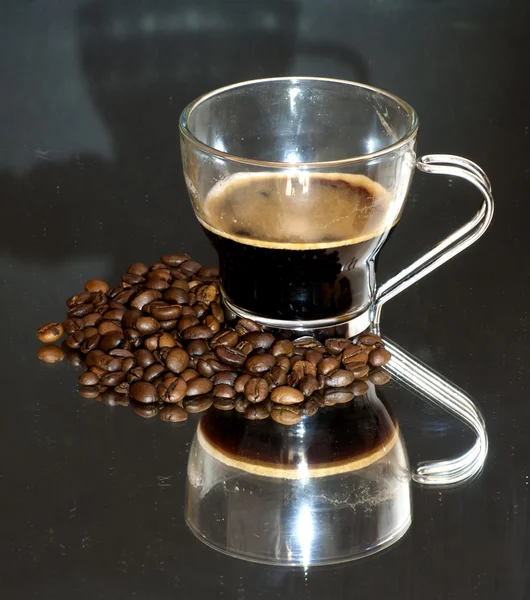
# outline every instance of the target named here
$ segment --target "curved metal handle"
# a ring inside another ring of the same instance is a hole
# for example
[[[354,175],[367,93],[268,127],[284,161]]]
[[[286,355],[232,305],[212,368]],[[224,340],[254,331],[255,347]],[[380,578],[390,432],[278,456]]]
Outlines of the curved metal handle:
[[[426,155],[419,159],[416,165],[419,170],[426,173],[443,174],[465,179],[475,185],[482,193],[484,201],[480,209],[471,220],[409,266],[380,286],[377,290],[375,300],[374,321],[378,323],[382,305],[388,300],[472,244],[483,234],[490,224],[494,210],[494,202],[489,181],[483,170],[476,164],[464,158],[451,155]]]
[[[393,376],[422,398],[438,405],[461,420],[472,430],[476,437],[475,442],[471,449],[456,458],[421,462],[413,469],[412,478],[415,482],[426,485],[448,486],[467,482],[478,474],[484,465],[488,448],[488,442],[484,420],[477,406],[464,392],[423,364],[413,356],[389,340],[385,339],[386,348],[391,352],[392,358],[386,367]]]

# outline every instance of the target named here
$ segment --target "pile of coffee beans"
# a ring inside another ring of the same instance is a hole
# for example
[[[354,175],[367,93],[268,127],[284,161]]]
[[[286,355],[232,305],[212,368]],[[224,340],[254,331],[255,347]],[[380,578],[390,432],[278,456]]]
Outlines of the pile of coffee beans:
[[[65,355],[72,364],[85,369],[79,378],[79,393],[86,398],[95,398],[108,404],[130,406],[139,415],[148,418],[158,415],[164,421],[177,422],[186,420],[187,414],[201,412],[213,406],[220,410],[235,410],[252,420],[271,418],[282,424],[296,424],[305,416],[312,416],[321,407],[347,402],[368,392],[368,380],[377,385],[385,384],[391,377],[382,367],[391,359],[380,336],[369,333],[360,334],[356,339],[330,338],[322,342],[309,336],[295,338],[289,331],[269,332],[250,319],[238,319],[222,305],[219,290],[218,269],[203,267],[186,254],[161,256],[161,261],[149,267],[143,263],[133,263],[121,278],[121,285],[112,289],[104,281],[88,280],[84,291],[67,299],[67,319],[61,323],[48,323],[37,331],[38,339],[45,343],[38,352],[39,359],[49,363],[61,361]],[[55,344],[63,335],[67,335],[61,347]]]

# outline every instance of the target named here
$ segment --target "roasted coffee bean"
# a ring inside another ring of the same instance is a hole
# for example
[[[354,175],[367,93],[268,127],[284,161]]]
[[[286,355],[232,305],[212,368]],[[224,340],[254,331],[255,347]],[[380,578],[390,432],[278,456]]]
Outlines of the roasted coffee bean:
[[[261,420],[265,419],[269,417],[269,412],[268,408],[262,402],[261,404],[253,405],[248,406],[244,412],[244,418],[251,420]]]
[[[99,344],[99,348],[104,352],[108,352],[111,350],[122,346],[125,341],[125,334],[121,331],[112,331],[102,336]]]
[[[344,387],[349,385],[354,382],[354,377],[352,373],[348,370],[344,369],[338,369],[326,377],[326,381],[325,382],[328,387]]]
[[[138,365],[139,366],[144,369],[148,367],[154,363],[155,359],[152,353],[145,349],[139,349],[133,352],[134,357]]]
[[[141,275],[132,273],[127,273],[121,276],[121,280],[123,284],[127,284],[133,286],[145,282],[145,277]]]
[[[213,319],[215,318],[210,315],[207,315],[208,311],[208,307],[201,302],[197,302],[193,307],[198,318],[201,319],[204,317],[204,325],[209,326],[206,321],[208,318]],[[215,334],[218,330],[219,332],[220,327],[215,331],[216,326],[214,324],[214,328],[210,327]]]
[[[150,289],[161,291],[168,289],[170,287],[170,283],[164,279],[156,277],[151,277],[153,278],[148,278],[144,285],[145,288]]]
[[[76,350],[68,348],[64,342],[62,347],[64,354],[65,352],[66,357],[70,364],[76,368],[80,367],[84,365],[84,358],[81,353]]]
[[[229,398],[215,397],[213,402],[213,406],[219,410],[228,411],[233,410],[235,403],[235,398]]]
[[[372,366],[377,367],[381,367],[387,364],[391,358],[390,352],[384,348],[380,347],[375,349],[370,352],[369,357],[369,361]]]
[[[89,303],[85,304],[80,304],[73,307],[69,310],[67,314],[69,318],[80,318],[92,312],[93,312],[93,304]]]
[[[171,406],[166,406],[160,410],[159,416],[163,421],[172,422],[182,422],[187,420],[187,414],[185,410],[181,407],[176,405],[169,405]]]
[[[241,396],[238,396],[234,403],[234,409],[239,413],[244,413],[249,406],[251,405],[247,399]]]
[[[125,309],[121,308],[122,309],[114,309],[108,310],[102,315],[104,319],[114,321],[118,323],[121,323],[123,316],[125,313]]]
[[[173,336],[171,334],[167,333],[162,333],[158,339],[158,346],[161,348],[171,348],[177,346],[177,342]]]
[[[278,423],[286,425],[293,425],[298,423],[303,419],[302,408],[299,406],[288,406],[276,405],[272,407],[270,415],[273,420]]]
[[[85,338],[81,346],[81,351],[86,354],[90,351],[99,347],[102,339],[102,336],[97,332],[91,335],[87,335],[87,330],[85,330]],[[100,348],[105,351],[105,348]]]
[[[247,358],[245,362],[245,367],[250,373],[254,374],[258,374],[263,373],[270,370],[275,366],[276,362],[275,358],[269,354],[262,354],[258,355],[253,355]]]
[[[86,282],[84,287],[87,292],[101,292],[105,293],[109,291],[109,285],[105,281],[92,279]]]
[[[138,274],[143,276],[147,274],[149,269],[148,268],[145,264],[141,262],[131,264],[128,268],[128,273]]]
[[[225,384],[229,385],[233,387],[236,379],[238,377],[238,373],[231,371],[222,371],[224,372],[219,372],[214,375],[211,379],[214,385],[221,384]]]
[[[210,303],[209,308],[213,316],[221,323],[225,322],[225,317],[224,312],[219,303],[217,302],[214,302]]]
[[[214,334],[220,331],[221,325],[217,319],[212,315],[208,315],[205,319],[204,323]]]
[[[368,360],[368,354],[361,346],[357,345],[353,345],[345,349],[341,357],[343,365],[351,365],[355,364],[360,365],[365,364]]]
[[[346,364],[344,367],[352,373],[355,379],[359,379],[363,378],[367,376],[370,370],[368,364],[358,364],[354,363],[352,364]]]
[[[219,276],[219,269],[216,267],[200,267],[202,268],[198,271],[197,275],[202,278],[206,278],[217,279]]]
[[[127,373],[136,365],[136,362],[134,358],[127,358],[122,361],[122,372]]]
[[[102,376],[100,381],[104,385],[108,387],[113,387],[119,385],[125,379],[126,375],[121,371],[111,372],[106,374]]]
[[[165,271],[168,267],[169,266],[164,263],[161,262],[157,263],[153,263],[155,264],[151,265],[150,270],[152,272],[154,272],[161,269]]]
[[[358,336],[356,343],[361,345],[370,347],[378,345],[383,346],[383,341],[381,337],[375,334],[369,333],[365,333]]]
[[[253,346],[249,342],[243,341],[239,341],[235,348],[247,356],[254,350]]]
[[[283,339],[275,342],[271,349],[271,354],[276,357],[283,356],[292,357],[294,350],[294,344],[289,340]]]
[[[186,275],[192,276],[196,273],[201,269],[201,264],[193,260],[188,259],[181,263],[179,266],[180,271]]]
[[[68,319],[63,322],[63,329],[66,334],[70,335],[76,332],[76,331],[83,330],[85,326],[83,319],[77,318],[71,318],[73,319]]]
[[[152,382],[165,372],[166,370],[164,366],[159,364],[154,364],[144,370],[143,378],[145,381]]]
[[[229,385],[224,383],[220,383],[213,387],[213,393],[215,397],[223,398],[227,398],[232,399],[236,394],[234,388]]]
[[[190,368],[187,369],[185,369],[181,374],[180,372],[180,377],[186,381],[186,382],[190,380],[200,376],[200,373],[194,369]]]
[[[112,321],[102,320],[98,325],[98,333],[103,336],[109,333],[114,332],[122,332],[122,328],[117,324]]]
[[[159,335],[154,335],[149,337],[145,339],[144,338],[143,344],[145,348],[152,352],[157,349],[158,349],[159,345]]]
[[[100,395],[100,391],[98,386],[80,386],[78,389],[78,393],[83,397],[88,399],[92,399],[96,398]]]
[[[201,395],[206,394],[212,390],[213,384],[210,380],[205,377],[198,377],[187,382],[187,390],[186,394],[188,397],[193,396],[197,396]]]
[[[155,290],[146,290],[141,292],[134,297],[130,303],[132,307],[137,309],[142,310],[145,305],[155,300],[159,299],[163,296],[159,291]]]
[[[318,411],[318,405],[316,401],[312,398],[308,398],[304,403],[300,405],[303,417],[311,417],[315,415]]]
[[[316,367],[322,361],[323,357],[323,353],[315,349],[305,350],[304,356],[305,360],[306,360],[310,362]]]
[[[316,377],[317,373],[316,367],[311,362],[304,360],[295,360],[292,364],[292,370],[297,372],[302,377],[309,375]]]
[[[207,342],[203,340],[194,340],[189,342],[186,349],[190,356],[201,356],[210,350]]]
[[[92,303],[94,298],[95,294],[91,292],[85,291],[73,297],[75,300],[73,304],[75,305],[88,304]]]
[[[341,354],[344,350],[352,345],[352,343],[349,339],[343,338],[328,338],[325,342],[325,347],[328,352],[333,355],[337,355]]]
[[[178,322],[177,327],[178,332],[182,335],[186,329],[191,327],[198,326],[200,323],[199,319],[193,315],[185,315],[187,316],[182,316]]]
[[[294,347],[300,349],[305,350],[309,349],[318,348],[322,346],[322,345],[318,340],[311,336],[304,336],[296,339],[293,343]]]
[[[141,341],[142,337],[141,335],[137,330],[132,328],[129,328],[124,330],[124,334],[127,341],[135,347],[139,345]]]
[[[148,281],[152,279],[162,279],[168,282],[172,282],[172,276],[170,271],[167,267],[163,269],[161,268],[147,274],[147,279]]]
[[[163,264],[172,267],[177,267],[186,261],[190,259],[189,255],[185,254],[174,254],[170,255],[163,255],[160,259]]]
[[[171,305],[156,306],[151,309],[150,314],[155,318],[162,321],[167,320],[174,320],[181,316],[182,311],[182,307],[178,304],[173,304]]]
[[[114,387],[114,391],[122,395],[126,395],[128,396],[130,388],[130,384],[126,381],[122,381],[121,383]],[[128,398],[127,399],[126,403],[121,403],[121,405],[127,406],[129,403]]]
[[[84,339],[84,335],[83,331],[79,330],[72,334],[67,336],[65,343],[69,348],[76,349],[80,347]]]
[[[211,339],[214,334],[207,326],[199,325],[195,325],[187,328],[182,332],[182,337],[189,340],[204,339]]]
[[[143,378],[144,369],[141,367],[137,366],[130,369],[126,377],[128,382],[131,384]]]
[[[86,315],[82,318],[85,328],[92,327],[97,327],[97,325],[101,322],[102,318],[102,314],[95,312]]]
[[[299,373],[301,372],[293,371],[287,375],[287,385],[293,387],[293,388],[297,387],[299,383],[303,376]]]
[[[239,350],[235,348],[224,346],[219,346],[215,348],[215,353],[221,362],[230,366],[239,367],[243,365],[247,359],[247,355]]]
[[[361,396],[365,394],[369,391],[369,387],[367,383],[363,381],[355,381],[351,387],[352,390],[355,396]]]
[[[210,347],[213,349],[219,346],[235,347],[238,342],[239,338],[236,332],[229,330],[221,331],[213,336],[210,342]]]
[[[96,385],[100,383],[99,377],[94,373],[89,371],[87,371],[79,376],[78,380],[79,384],[83,385],[84,386],[91,386]]]
[[[90,372],[95,374],[98,378],[99,379],[108,372],[106,370],[95,366],[91,366],[90,368]]]
[[[150,335],[154,333],[158,330],[160,326],[157,320],[152,317],[141,317],[137,320],[135,328],[143,335]]]
[[[187,281],[178,279],[176,280],[175,280],[171,283],[171,287],[177,288],[183,290],[184,292],[188,292],[189,290],[189,285]]]
[[[209,284],[209,285],[198,286],[196,293],[197,301],[208,305],[212,302],[216,300],[218,293],[217,288],[213,285]]]
[[[331,406],[337,404],[341,404],[350,402],[354,396],[353,392],[346,388],[329,388],[324,391],[323,398],[326,406]]]
[[[234,388],[237,393],[243,393],[246,383],[251,379],[251,375],[249,374],[242,374],[238,376],[237,377],[234,382]]]
[[[166,367],[171,371],[175,373],[180,373],[184,371],[188,366],[189,360],[189,356],[187,352],[183,349],[179,348],[172,348],[167,354],[165,361]]]
[[[115,296],[114,300],[120,304],[125,305],[136,295],[138,290],[136,286],[127,289],[122,291]]]
[[[230,371],[233,367],[220,362],[214,359],[210,359],[210,365],[211,365],[215,373],[221,372]]]
[[[183,405],[187,412],[194,413],[199,413],[209,409],[213,403],[213,395],[209,394],[208,394],[194,398],[187,398],[183,400]]]
[[[51,343],[56,341],[60,339],[64,332],[62,324],[53,322],[47,324],[40,328],[37,332],[38,339],[42,342],[47,343]]]
[[[243,340],[248,342],[252,344],[254,348],[261,348],[266,350],[270,348],[273,344],[275,340],[274,336],[272,334],[260,332],[251,332],[243,336]]]
[[[175,328],[177,324],[177,320],[169,320],[164,321],[159,321],[160,328],[165,331],[173,331]]]
[[[86,364],[88,368],[94,366],[107,371],[112,372],[117,371],[121,369],[121,363],[120,359],[113,357],[109,356],[102,351],[97,349],[95,350],[91,350],[86,356]]]
[[[49,363],[60,362],[64,357],[64,352],[62,348],[53,344],[47,344],[49,345],[39,347],[38,355],[39,359],[45,362]]]
[[[301,403],[304,399],[302,392],[294,388],[287,386],[280,386],[271,391],[271,400],[276,403],[286,405]]]
[[[235,327],[236,332],[241,338],[248,333],[255,332],[261,332],[261,328],[258,324],[251,320],[246,318],[242,318],[238,320],[238,321]]]
[[[154,403],[158,400],[157,392],[155,386],[145,381],[137,381],[131,385],[130,389],[130,393],[132,398],[137,401],[145,404]]]
[[[246,383],[244,387],[244,394],[247,400],[253,403],[258,403],[264,401],[267,397],[269,393],[269,386],[267,382],[262,378],[258,377],[251,377]]]
[[[379,368],[372,370],[369,376],[369,380],[376,385],[383,385],[387,383],[391,379],[391,375],[386,370]]]
[[[309,397],[316,391],[319,389],[319,384],[315,376],[311,375],[306,375],[300,380],[299,387],[300,390],[305,397]]]
[[[159,406],[152,404],[144,404],[137,402],[133,401],[129,404],[134,413],[144,418],[152,418],[158,415],[159,411]]]
[[[84,338],[86,339],[92,336],[93,335],[98,334],[98,330],[97,327],[88,326],[83,330]]]
[[[189,293],[180,287],[171,287],[164,291],[163,296],[164,300],[173,304],[186,305],[190,303]]]
[[[212,359],[207,360],[200,358],[197,364],[197,369],[201,375],[205,377],[209,377],[214,376],[215,372],[211,364]]]
[[[124,359],[133,358],[133,353],[130,351],[126,349],[122,348],[116,348],[109,351],[109,355],[117,358]]]
[[[272,368],[270,373],[267,375],[270,375],[272,387],[284,386],[287,382],[287,373],[280,367],[277,365]]]
[[[289,358],[285,356],[281,356],[276,359],[276,364],[283,370],[287,373],[290,369],[291,368],[291,364]]]
[[[187,390],[187,383],[182,377],[175,377],[172,379],[165,380],[157,386],[157,391],[159,396],[164,402],[173,403],[181,402],[185,397]]]

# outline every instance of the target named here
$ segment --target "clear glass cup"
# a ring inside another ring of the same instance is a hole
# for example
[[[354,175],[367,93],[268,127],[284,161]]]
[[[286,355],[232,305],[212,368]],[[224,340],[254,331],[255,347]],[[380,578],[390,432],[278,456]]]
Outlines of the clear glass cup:
[[[222,290],[226,304],[238,315],[251,318],[266,326],[313,332],[320,330],[352,336],[364,330],[376,321],[383,303],[478,239],[491,222],[493,203],[489,181],[481,169],[466,159],[448,155],[428,155],[417,160],[415,150],[419,118],[411,106],[389,92],[353,82],[309,77],[293,77],[249,81],[222,88],[198,98],[184,110],[179,120],[184,174],[195,213],[218,253]],[[427,173],[443,173],[470,181],[483,193],[484,203],[473,219],[386,283],[377,285],[374,259],[401,216],[415,167]]]

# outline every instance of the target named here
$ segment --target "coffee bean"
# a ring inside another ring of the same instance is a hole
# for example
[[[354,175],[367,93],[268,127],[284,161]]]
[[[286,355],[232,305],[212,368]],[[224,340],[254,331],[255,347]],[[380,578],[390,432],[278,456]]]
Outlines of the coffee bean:
[[[275,340],[274,336],[272,334],[259,332],[251,332],[243,336],[243,340],[248,342],[252,344],[254,348],[269,349],[273,344]]]
[[[344,387],[349,385],[354,382],[354,377],[352,373],[345,369],[338,369],[326,377],[325,381],[327,386],[332,387]]]
[[[296,339],[293,343],[294,347],[300,349],[304,350],[318,348],[322,346],[322,344],[312,336],[304,336]]]
[[[113,387],[119,385],[125,379],[126,375],[121,371],[117,371],[108,373],[102,376],[100,381],[104,385],[108,387]]]
[[[270,415],[273,420],[278,423],[286,425],[293,425],[298,423],[302,420],[303,416],[302,412],[302,408],[298,406],[286,406],[276,405],[272,407]]]
[[[209,409],[213,403],[213,395],[209,394],[208,394],[194,398],[187,398],[183,400],[183,405],[187,412],[194,413],[199,413]]]
[[[137,401],[146,404],[151,403],[155,403],[158,399],[157,391],[154,385],[145,381],[137,381],[131,385],[130,392],[132,398]]]
[[[152,352],[157,349],[158,349],[159,345],[159,335],[154,335],[144,339],[143,342],[145,348]]]
[[[180,287],[171,287],[163,292],[163,296],[164,300],[172,304],[185,305],[190,304],[190,299],[189,294],[185,290]]]
[[[208,315],[205,319],[204,323],[214,334],[220,331],[221,325],[217,319],[212,315]]]
[[[76,349],[80,347],[84,339],[84,335],[83,331],[79,330],[72,334],[67,336],[65,343],[69,348]]]
[[[251,320],[246,318],[242,318],[238,320],[238,321],[235,327],[236,333],[241,337],[249,333],[254,332],[261,332],[261,328],[258,324]]]
[[[208,327],[201,325],[195,325],[185,329],[182,334],[183,338],[188,340],[205,339],[211,339],[214,335],[212,331]]]
[[[259,374],[268,371],[274,367],[276,363],[276,361],[272,355],[268,354],[262,354],[260,355],[253,355],[246,359],[245,367],[250,373],[255,374]]]
[[[179,318],[182,312],[182,306],[178,304],[173,304],[169,305],[157,306],[151,309],[151,315],[155,318],[162,321],[167,320],[174,320]]]
[[[93,304],[80,304],[75,306],[69,310],[67,314],[69,318],[80,318],[92,312],[93,312]]]
[[[186,382],[190,380],[200,376],[200,373],[196,370],[192,368],[187,368],[189,369],[185,369],[181,374],[180,372],[180,377],[186,381]]]
[[[98,376],[95,373],[88,371],[79,376],[78,381],[81,385],[86,386],[91,386],[99,384],[100,381]]]
[[[234,403],[234,409],[239,413],[244,413],[249,406],[251,405],[247,399],[241,396],[238,396]]]
[[[63,342],[62,349],[69,363],[76,368],[78,368],[84,365],[84,358],[82,354],[78,351],[70,348]]]
[[[108,310],[102,315],[104,319],[112,321],[119,323],[122,321],[123,316],[125,313],[125,309],[121,308],[122,309],[114,309]]]
[[[272,387],[284,386],[287,382],[287,373],[280,367],[277,365],[271,369],[270,375]]]
[[[145,282],[145,278],[141,275],[132,273],[127,273],[121,276],[122,285],[125,284],[132,286]]]
[[[148,272],[148,266],[141,262],[136,262],[138,263],[134,263],[129,266],[127,272],[130,273],[137,274],[143,276],[147,274]]]
[[[224,346],[219,346],[215,348],[215,353],[221,362],[230,366],[239,367],[243,365],[247,359],[247,355],[239,350],[235,348]]]
[[[125,336],[122,331],[112,331],[102,336],[99,345],[99,347],[102,351],[107,352],[118,347],[122,346],[125,341]]]
[[[302,377],[301,373],[297,371],[291,371],[287,376],[287,385],[293,387],[293,388],[297,387]]]
[[[66,334],[70,335],[76,332],[76,331],[83,330],[85,326],[85,324],[83,320],[79,318],[71,318],[73,319],[68,319],[63,322],[63,329]]]
[[[165,363],[167,368],[171,371],[175,373],[180,373],[184,371],[188,366],[189,361],[189,357],[187,353],[184,349],[178,348],[172,348],[167,354]]]
[[[361,396],[365,394],[369,391],[369,387],[367,383],[363,381],[355,381],[352,386],[352,390],[355,396]]]
[[[109,333],[114,332],[122,332],[122,328],[117,324],[112,321],[102,320],[98,325],[98,333],[103,336]]]
[[[253,405],[248,406],[244,412],[244,418],[251,420],[262,420],[268,418],[269,414],[268,408],[262,402],[261,404]]]
[[[169,282],[162,278],[153,278],[148,278],[144,285],[145,288],[150,289],[161,291],[168,289],[170,286]]]
[[[227,384],[223,383],[219,383],[213,387],[213,393],[215,397],[224,398],[229,398],[229,399],[234,397],[236,393],[233,387]]]
[[[249,374],[241,374],[235,379],[234,384],[234,388],[237,393],[243,393],[246,383],[251,379],[251,375]]]
[[[102,319],[102,315],[100,313],[94,312],[87,315],[86,315],[82,318],[85,328],[92,327],[96,327],[100,323]]]
[[[47,343],[51,343],[56,341],[60,339],[64,332],[62,324],[53,322],[47,324],[40,328],[37,332],[38,339],[42,342]]]
[[[136,362],[134,358],[127,358],[123,360],[122,365],[122,372],[127,373],[136,365]]]
[[[141,317],[137,320],[135,328],[143,335],[150,335],[156,332],[159,328],[159,324],[157,320],[152,317]]]
[[[198,326],[200,323],[199,319],[196,316],[188,315],[180,318],[180,319],[177,325],[177,329],[180,334],[183,334],[185,330],[191,327]]]
[[[369,361],[372,366],[377,367],[381,367],[387,364],[391,358],[390,352],[384,348],[381,347],[371,351],[369,355]]]
[[[300,405],[303,417],[311,417],[315,415],[318,411],[318,405],[316,401],[312,398],[308,398],[304,403]]]
[[[342,362],[344,366],[351,365],[360,365],[365,364],[368,360],[368,354],[362,347],[357,345],[354,345],[346,349],[345,349],[342,355]]]
[[[166,370],[164,366],[159,364],[154,364],[144,370],[143,378],[145,381],[152,382],[165,372]]]
[[[78,389],[78,393],[83,397],[88,399],[92,399],[96,398],[100,395],[100,391],[98,386],[80,386]]]
[[[216,300],[218,293],[217,289],[214,285],[208,284],[210,285],[206,285],[198,287],[196,293],[197,301],[203,303],[207,305]]]
[[[92,279],[86,282],[84,287],[87,292],[101,292],[105,293],[109,291],[109,286],[105,281]]]
[[[319,384],[315,376],[311,375],[305,375],[300,381],[299,385],[299,389],[305,397],[309,397],[316,391],[319,389]]]
[[[98,334],[98,329],[95,327],[94,327],[88,326],[90,327],[86,327],[83,331],[84,337],[86,339],[94,335]]]
[[[337,355],[344,351],[347,348],[352,345],[351,340],[344,338],[330,338],[325,341],[325,347],[328,352],[333,355]]]
[[[188,259],[183,262],[179,265],[180,271],[186,275],[191,276],[198,272],[201,268],[201,264],[193,260]]]
[[[302,377],[309,375],[316,377],[317,373],[316,367],[311,362],[304,360],[295,360],[292,364],[292,370],[297,372]]]
[[[261,378],[257,377],[252,377],[245,383],[244,390],[244,394],[247,400],[253,403],[257,403],[261,402],[266,399],[269,393],[269,386],[265,380]]]
[[[232,410],[235,405],[235,400],[232,398],[225,398],[215,397],[213,402],[213,406],[219,410],[228,411]]]
[[[160,409],[157,405],[149,404],[144,404],[137,402],[133,401],[129,404],[134,413],[144,418],[150,418],[154,417],[158,415]]]
[[[271,354],[276,357],[283,356],[291,357],[293,355],[294,347],[293,343],[289,340],[279,340],[275,342],[271,349]]]
[[[352,373],[355,379],[360,379],[367,376],[369,372],[369,366],[366,364],[358,364],[355,363],[351,364],[346,364],[344,367]]]
[[[165,380],[157,386],[157,391],[160,397],[164,402],[173,403],[181,402],[185,396],[187,391],[187,383],[182,377],[175,377],[172,379]]]
[[[214,375],[211,379],[214,385],[221,384],[225,384],[229,385],[233,387],[236,379],[238,377],[238,373],[231,371],[222,371],[224,372],[219,372]]]
[[[332,406],[336,404],[342,404],[350,402],[354,396],[353,392],[346,388],[329,388],[324,391],[323,398],[325,406]]]
[[[177,267],[186,261],[190,259],[189,255],[185,254],[174,254],[170,255],[163,255],[160,260],[165,265],[172,267]]]
[[[276,403],[286,405],[301,403],[304,399],[302,392],[294,388],[287,386],[280,386],[271,391],[271,400]]]
[[[91,292],[85,291],[71,298],[74,299],[73,301],[73,305],[89,304],[93,301],[95,294]]]
[[[159,299],[163,296],[159,291],[155,290],[146,290],[141,292],[134,297],[130,303],[132,307],[137,309],[142,310],[145,305],[155,300]]]
[[[95,330],[97,332],[89,336],[88,329],[84,331],[85,338],[81,346],[81,351],[85,354],[94,349],[98,348],[100,344],[102,336]],[[94,328],[88,328],[90,329],[96,329]],[[101,349],[105,350],[104,348]]]
[[[108,372],[104,369],[100,368],[96,366],[91,366],[89,372],[94,373],[98,378],[99,379]]]
[[[239,340],[238,334],[234,331],[228,330],[226,331],[221,331],[213,336],[210,343],[210,347],[213,349],[219,346],[235,347]]]
[[[181,289],[185,292],[189,292],[189,285],[187,281],[185,280],[175,280],[171,283],[171,287]]]
[[[194,340],[189,342],[186,349],[190,356],[201,356],[210,350],[207,342],[203,340]]]
[[[356,343],[365,346],[369,347],[379,345],[383,346],[383,341],[381,337],[375,334],[369,333],[365,333],[358,336]]]
[[[122,291],[118,294],[114,298],[116,302],[125,305],[137,294],[138,290],[136,286],[127,289]]]
[[[167,333],[163,333],[158,339],[158,346],[161,348],[171,348],[177,346],[177,342],[173,336],[171,334]]]
[[[205,377],[198,377],[187,382],[187,389],[186,396],[197,396],[201,395],[206,394],[212,390],[213,384],[210,380]]]
[[[323,357],[323,353],[318,350],[314,349],[310,349],[305,351],[304,356],[305,360],[306,360],[312,363],[315,367],[322,361]]]
[[[291,368],[291,364],[289,358],[285,356],[281,356],[276,359],[276,364],[283,370],[287,373],[290,369]]]
[[[128,382],[131,384],[143,378],[144,369],[141,367],[137,366],[130,369],[126,377]]]
[[[216,267],[201,267],[197,274],[199,277],[209,279],[216,280],[219,276],[219,269]]]
[[[118,358],[109,356],[102,351],[97,349],[87,352],[86,359],[86,363],[87,367],[97,367],[106,371],[112,372],[116,371],[121,370],[121,362]]]
[[[381,368],[377,368],[372,371],[369,376],[369,380],[376,385],[383,385],[387,383],[391,378],[391,374]]]
[[[131,328],[127,328],[123,332],[127,341],[134,347],[136,347],[140,345],[142,337],[140,333],[135,329]]]
[[[197,364],[197,369],[202,376],[209,377],[214,376],[215,372],[211,364],[211,359],[207,360],[200,358]]]
[[[224,312],[219,303],[215,302],[212,302],[209,307],[212,314],[220,323],[224,323],[225,317]]]
[[[179,406],[175,405],[169,405],[171,406],[166,406],[161,410],[159,414],[160,418],[164,421],[171,422],[182,422],[187,420],[187,414],[185,410]]]
[[[154,363],[155,359],[152,353],[145,349],[139,349],[134,352],[134,357],[138,365],[144,369],[148,367]]]

